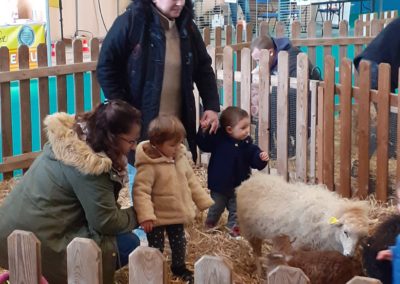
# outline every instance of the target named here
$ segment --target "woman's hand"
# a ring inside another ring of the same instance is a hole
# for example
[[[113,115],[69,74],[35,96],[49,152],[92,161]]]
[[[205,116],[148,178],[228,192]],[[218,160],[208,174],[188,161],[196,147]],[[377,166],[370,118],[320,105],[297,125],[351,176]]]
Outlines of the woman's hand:
[[[140,225],[146,233],[148,233],[152,231],[154,222],[152,220],[149,220],[142,222]]]
[[[210,110],[206,110],[208,111],[205,111],[200,121],[201,128],[204,130],[210,128],[209,133],[216,133],[219,123],[218,116],[217,112]]]

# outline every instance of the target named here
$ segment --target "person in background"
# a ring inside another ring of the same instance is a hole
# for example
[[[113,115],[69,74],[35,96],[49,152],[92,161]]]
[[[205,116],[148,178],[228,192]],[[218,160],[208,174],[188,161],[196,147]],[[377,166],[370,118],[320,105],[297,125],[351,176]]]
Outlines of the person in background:
[[[287,51],[289,56],[289,77],[297,77],[297,55],[302,51],[293,45],[287,37],[277,38],[270,37],[266,35],[262,35],[254,39],[251,44],[251,56],[258,64],[260,57],[262,49],[267,49],[269,52],[269,66],[271,75],[277,75],[278,69],[278,53],[281,51]],[[321,80],[320,72],[309,61],[309,78],[313,80]]]
[[[240,237],[240,230],[237,222],[235,188],[250,177],[252,167],[259,170],[264,169],[268,163],[269,158],[268,153],[264,152],[257,146],[253,144],[250,136],[250,117],[246,111],[237,107],[228,107],[221,113],[220,122],[221,126],[218,130],[216,135],[211,135],[202,129],[199,130],[197,136],[197,143],[202,151],[211,153],[208,169],[208,186],[211,191],[211,196],[215,203],[209,210],[205,224],[206,229],[213,229],[217,224],[226,207],[229,213],[227,226],[230,231],[230,235],[235,238]]]
[[[121,209],[117,200],[120,191],[127,183],[126,154],[135,148],[140,132],[141,113],[127,103],[119,100],[99,104],[93,111],[73,116],[63,113],[57,113],[47,116],[44,122],[46,128],[48,140],[42,152],[0,206],[0,267],[8,268],[7,247],[7,237],[15,230],[32,231],[41,242],[42,275],[51,283],[67,283],[67,245],[76,237],[93,239],[100,248],[102,253],[103,283],[113,283],[115,270],[127,264],[129,255],[140,243],[138,237],[130,232],[138,225],[133,207]]]
[[[186,155],[187,149],[182,143],[185,137],[185,130],[179,119],[173,116],[162,115],[154,119],[150,124],[148,132],[149,140],[141,142],[137,147],[135,165],[137,169],[133,188],[134,204],[139,223],[146,233],[149,246],[157,248],[163,253],[164,247],[164,234],[167,233],[172,253],[171,272],[189,283],[193,283],[193,273],[187,269],[185,262],[186,244],[184,225],[193,221],[195,216],[194,204],[200,210],[204,210],[210,207],[213,202],[206,190],[201,185],[190,164]]]
[[[195,161],[197,156],[195,139],[196,133],[196,117],[195,98],[193,94],[193,82],[197,86],[204,110],[201,120],[202,125],[206,125],[214,133],[218,127],[219,99],[215,76],[211,64],[211,59],[207,52],[203,39],[193,19],[193,6],[191,0],[135,0],[128,6],[126,11],[116,19],[103,42],[97,67],[97,78],[106,98],[111,99],[119,98],[128,102],[142,112],[142,128],[140,140],[146,140],[149,123],[160,114],[173,115],[179,118],[185,127],[188,145]],[[133,165],[133,158],[129,161]]]

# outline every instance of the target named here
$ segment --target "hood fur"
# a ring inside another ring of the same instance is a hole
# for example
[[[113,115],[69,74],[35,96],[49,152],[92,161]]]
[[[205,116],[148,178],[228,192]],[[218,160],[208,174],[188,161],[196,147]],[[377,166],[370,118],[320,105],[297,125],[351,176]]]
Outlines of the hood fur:
[[[110,172],[112,168],[112,160],[103,153],[95,153],[86,142],[81,140],[73,129],[75,122],[74,116],[61,112],[46,116],[44,123],[46,128],[48,140],[54,153],[56,159],[61,161],[66,164],[77,168],[81,173],[86,174],[98,175],[106,172]]]

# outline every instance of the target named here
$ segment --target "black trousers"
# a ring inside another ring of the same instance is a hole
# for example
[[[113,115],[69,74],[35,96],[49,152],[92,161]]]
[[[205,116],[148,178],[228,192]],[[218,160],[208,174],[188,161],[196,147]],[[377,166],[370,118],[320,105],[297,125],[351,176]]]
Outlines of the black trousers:
[[[172,253],[172,261],[171,268],[178,268],[185,267],[186,247],[186,241],[184,228],[184,224],[175,224],[173,225],[167,225],[155,227],[153,229],[150,233],[147,233],[147,237],[148,243],[150,247],[158,248],[162,253],[164,250],[165,230],[167,233]]]

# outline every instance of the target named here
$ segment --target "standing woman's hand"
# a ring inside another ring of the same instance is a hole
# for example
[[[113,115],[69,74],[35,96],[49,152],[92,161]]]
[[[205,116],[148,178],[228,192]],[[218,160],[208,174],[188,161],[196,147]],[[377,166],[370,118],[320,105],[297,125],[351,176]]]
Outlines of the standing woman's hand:
[[[200,123],[202,130],[210,128],[209,133],[216,133],[219,125],[218,115],[217,112],[210,110],[208,110],[204,112],[202,118],[200,119]]]

